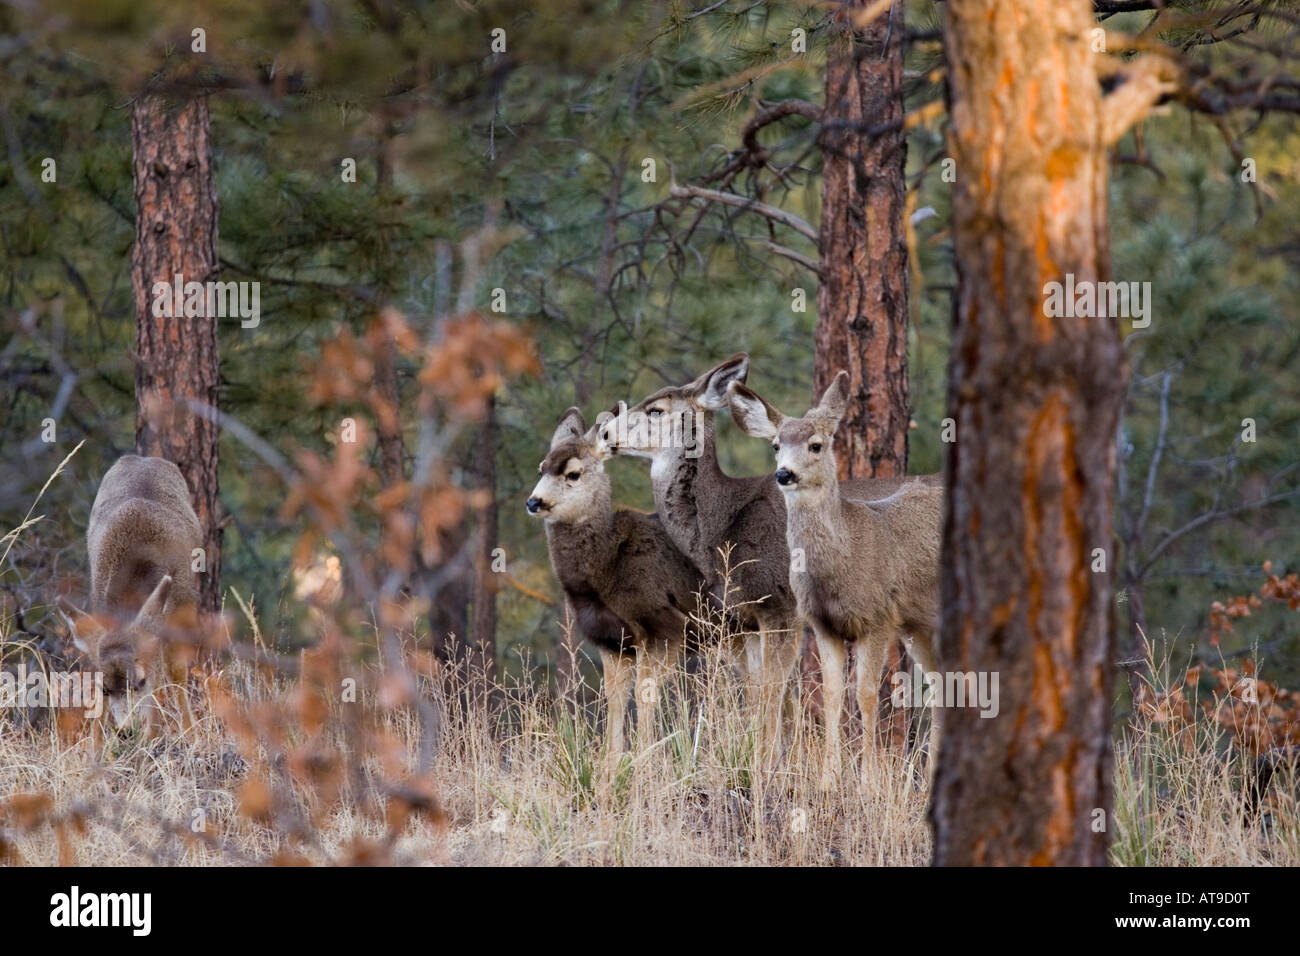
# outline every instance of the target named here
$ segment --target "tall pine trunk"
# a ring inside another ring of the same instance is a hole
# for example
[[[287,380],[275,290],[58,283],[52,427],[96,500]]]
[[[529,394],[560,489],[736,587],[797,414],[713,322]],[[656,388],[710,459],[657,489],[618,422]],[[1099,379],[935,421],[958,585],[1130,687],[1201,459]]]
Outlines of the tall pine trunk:
[[[1088,0],[948,0],[945,15],[950,104],[949,150],[955,162],[954,229],[958,274],[947,405],[958,429],[947,464],[948,496],[943,543],[941,658],[945,671],[997,673],[1000,693],[998,717],[984,720],[976,708],[948,708],[933,800],[934,862],[941,865],[1101,865],[1106,863],[1111,796],[1111,696],[1114,638],[1110,580],[1115,442],[1127,367],[1114,319],[1052,317],[1045,307],[1045,285],[1073,274],[1076,282],[1108,280],[1107,162],[1100,90],[1088,40],[1093,23]],[[1107,572],[1094,572],[1094,548],[1105,552]]]
[[[850,402],[836,439],[836,455],[840,479],[905,475],[909,413],[907,351],[909,273],[905,221],[906,138],[903,128],[903,2],[899,1],[857,30],[849,19],[871,5],[867,0],[854,0],[838,14],[843,35],[833,41],[828,52],[822,137],[823,165],[820,253],[822,276],[817,299],[813,401],[818,401],[841,368],[850,371]],[[897,747],[905,743],[908,730],[907,711],[890,706],[891,679],[906,659],[900,643],[894,642],[880,688],[878,731]],[[816,662],[805,660],[805,673],[816,682]],[[815,654],[815,645],[808,641],[808,655]],[[884,130],[868,136],[872,128]]]
[[[497,448],[497,428],[495,399],[489,398],[486,414],[478,434],[474,454],[474,469],[477,488],[485,491],[491,496],[479,512],[479,536],[474,564],[474,576],[471,588],[473,608],[468,662],[471,685],[477,685],[476,692],[485,697],[491,690],[495,679],[497,611],[496,603],[497,575],[493,570],[494,554],[498,546],[498,511],[495,460]]]
[[[217,198],[211,162],[208,101],[204,96],[173,103],[144,93],[133,104],[132,125],[136,235],[131,257],[132,277],[136,311],[136,447],[139,454],[171,459],[185,476],[203,533],[206,571],[198,576],[201,608],[207,612],[219,609],[222,536],[218,490],[218,426],[187,408],[186,398],[217,408],[219,383],[216,317],[154,316],[154,283],[172,285],[178,273],[184,282],[206,283],[217,278]]]
[[[906,474],[909,412],[907,353],[908,307],[908,256],[904,217],[906,140],[903,129],[903,3],[899,0],[859,31],[846,24],[844,36],[834,41],[828,53],[822,135],[823,171],[820,253],[822,276],[817,299],[813,402],[818,400],[842,368],[850,372],[850,402],[837,436],[836,453],[841,480]],[[855,0],[839,17],[861,12],[870,2]],[[887,128],[877,135],[867,135],[872,128]]]

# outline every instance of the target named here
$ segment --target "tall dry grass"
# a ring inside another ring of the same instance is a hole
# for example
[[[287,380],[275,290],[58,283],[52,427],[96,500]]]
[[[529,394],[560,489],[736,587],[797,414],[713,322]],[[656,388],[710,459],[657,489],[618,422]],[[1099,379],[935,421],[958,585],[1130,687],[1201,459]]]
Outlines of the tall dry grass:
[[[1220,688],[1205,695],[1187,676],[1199,670],[1175,666],[1171,641],[1157,660],[1150,648],[1143,706],[1117,737],[1114,777],[1114,838],[1111,851],[1112,863],[1128,866],[1300,866],[1300,813],[1295,766],[1281,769],[1258,801],[1254,799],[1258,760],[1247,736],[1228,732],[1232,722],[1211,717],[1247,707],[1268,707],[1267,699],[1250,706]]]
[[[764,770],[755,754],[756,733],[729,658],[716,650],[677,670],[663,697],[658,730],[623,755],[606,755],[601,738],[603,714],[593,687],[578,686],[560,697],[528,682],[493,687],[485,698],[480,680],[464,684],[433,666],[420,675],[421,692],[434,702],[440,721],[433,772],[440,814],[411,816],[399,826],[382,860],[405,864],[514,865],[924,865],[930,850],[922,769],[895,753],[882,754],[868,781],[859,782],[851,752],[844,751],[841,784],[827,793],[816,788],[822,732],[812,719],[796,719],[777,764]],[[53,724],[20,726],[6,716],[0,734],[0,801],[7,807],[2,831],[10,863],[217,865],[268,862],[367,862],[363,848],[381,845],[390,820],[387,806],[370,807],[347,790],[325,809],[313,786],[294,786],[290,813],[249,806],[248,789],[284,764],[296,741],[275,748],[260,738],[249,751],[213,712],[190,728],[153,739],[118,734],[67,741]],[[1279,780],[1260,815],[1243,813],[1249,761],[1229,747],[1210,722],[1150,721],[1124,730],[1116,747],[1113,861],[1120,865],[1297,865],[1300,848],[1293,780]],[[384,761],[415,767],[420,727],[410,707],[383,708],[369,689],[355,705],[335,702],[328,723],[331,743],[352,748],[342,716],[350,705],[370,709],[403,752],[358,754],[364,773],[382,777]],[[300,682],[238,660],[221,671],[222,691],[249,713],[294,698]]]

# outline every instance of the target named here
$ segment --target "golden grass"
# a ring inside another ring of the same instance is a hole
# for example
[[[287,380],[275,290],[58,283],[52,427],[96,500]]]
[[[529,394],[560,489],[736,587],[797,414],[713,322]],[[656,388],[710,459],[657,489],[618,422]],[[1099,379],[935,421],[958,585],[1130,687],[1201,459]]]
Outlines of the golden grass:
[[[513,865],[924,865],[931,849],[920,772],[895,753],[883,754],[869,780],[860,784],[847,749],[839,788],[823,793],[816,788],[821,733],[813,720],[799,720],[776,768],[760,773],[739,682],[719,655],[711,655],[697,667],[677,671],[655,738],[612,760],[603,753],[597,705],[570,705],[530,685],[492,688],[496,703],[466,702],[460,686],[424,678],[442,719],[433,776],[443,822],[417,815],[401,827],[389,858],[401,864]],[[35,729],[6,723],[0,731],[0,801],[41,793],[51,800],[45,821],[25,827],[11,807],[2,829],[13,863],[94,865],[137,864],[215,865],[268,862],[281,855],[319,864],[349,859],[349,848],[384,837],[384,813],[344,796],[315,815],[310,834],[282,819],[255,820],[240,812],[242,790],[260,764],[274,765],[274,754],[263,747],[248,759],[211,714],[188,731],[150,740],[118,736],[64,743],[51,725]],[[1280,786],[1263,821],[1243,818],[1241,760],[1223,751],[1213,727],[1198,723],[1180,728],[1158,723],[1124,732],[1116,749],[1113,861],[1121,865],[1295,865],[1300,862],[1300,834],[1294,802]],[[291,697],[294,683],[238,662],[224,671],[225,686],[252,712],[269,701]],[[384,729],[404,745],[407,768],[416,763],[417,724],[409,707],[378,711]],[[323,806],[308,786],[294,792],[306,817]],[[336,744],[349,746],[340,722],[329,733]],[[377,772],[377,757],[362,755],[364,764]],[[590,699],[591,687],[572,696]]]

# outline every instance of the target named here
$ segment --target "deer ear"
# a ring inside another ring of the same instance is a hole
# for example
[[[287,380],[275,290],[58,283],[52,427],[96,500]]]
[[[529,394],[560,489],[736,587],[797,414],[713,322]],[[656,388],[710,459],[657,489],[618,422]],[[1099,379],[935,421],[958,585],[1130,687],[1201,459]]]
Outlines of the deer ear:
[[[597,417],[595,424],[583,435],[582,442],[590,451],[593,458],[598,462],[603,462],[614,456],[609,444],[601,437],[605,426],[613,417],[610,412],[601,412]]]
[[[709,409],[721,409],[728,404],[727,387],[733,381],[743,383],[747,378],[749,359],[747,353],[742,352],[734,355],[697,379],[692,385],[698,404]]]
[[[849,375],[848,371],[840,370],[824,394],[816,410],[838,422],[843,416],[847,410],[849,394]]]
[[[746,386],[734,380],[728,386],[729,405],[733,419],[742,430],[753,437],[768,439],[776,436],[785,417],[773,406]]]
[[[550,447],[553,449],[566,442],[581,439],[586,428],[582,413],[577,407],[570,407],[561,415],[551,439]]]
[[[60,596],[55,605],[68,625],[73,645],[86,654],[92,653],[87,639],[95,639],[107,631],[93,615],[88,614],[68,599]]]
[[[163,615],[164,610],[173,582],[171,575],[164,575],[158,583],[154,590],[136,615],[136,622],[141,623],[150,619],[160,619]]]

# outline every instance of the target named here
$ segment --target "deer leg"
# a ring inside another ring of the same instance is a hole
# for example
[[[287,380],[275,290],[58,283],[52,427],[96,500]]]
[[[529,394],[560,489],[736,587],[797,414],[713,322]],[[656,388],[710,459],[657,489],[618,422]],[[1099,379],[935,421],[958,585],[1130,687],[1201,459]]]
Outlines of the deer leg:
[[[751,726],[757,728],[760,735],[757,750],[760,754],[765,742],[762,737],[764,725],[763,708],[764,689],[763,684],[763,632],[759,630],[745,632],[743,639],[746,677],[746,707],[749,712]]]
[[[626,749],[624,726],[629,686],[632,675],[632,663],[624,654],[600,648],[604,674],[603,686],[607,709],[607,750],[610,756],[615,758]]]
[[[936,671],[936,657],[933,649],[935,637],[934,630],[916,631],[908,651],[920,668],[923,676]],[[941,697],[937,697],[932,703],[930,711],[930,727],[928,737],[928,751],[927,780],[932,785],[941,741],[943,701]]]
[[[669,704],[667,696],[669,687],[673,680],[673,672],[681,656],[684,646],[684,638],[675,638],[657,645],[652,652],[651,665],[651,677],[654,683],[655,696],[652,714],[666,713]],[[662,730],[662,722],[658,721],[655,726]]]
[[[763,696],[765,737],[768,742],[770,758],[774,761],[781,755],[786,692],[797,646],[788,630],[776,630],[765,626],[762,639],[763,667]]]
[[[822,713],[825,726],[825,750],[823,756],[820,784],[822,790],[834,788],[840,765],[840,728],[845,692],[845,670],[847,659],[847,648],[844,641],[815,625],[814,629],[822,672]]]
[[[857,700],[862,717],[863,741],[861,772],[865,782],[877,747],[876,735],[878,712],[877,692],[892,636],[889,632],[869,634],[855,642]]]

